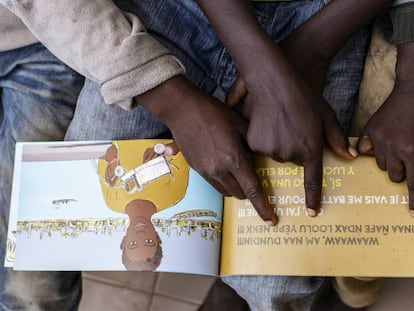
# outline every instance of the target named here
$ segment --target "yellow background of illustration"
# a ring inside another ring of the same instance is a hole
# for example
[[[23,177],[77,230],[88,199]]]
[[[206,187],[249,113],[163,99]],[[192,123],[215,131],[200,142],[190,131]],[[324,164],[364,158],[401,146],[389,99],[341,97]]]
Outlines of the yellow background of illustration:
[[[125,213],[125,206],[133,200],[138,199],[151,201],[157,208],[158,212],[177,203],[184,197],[188,185],[189,175],[189,166],[180,151],[175,155],[165,157],[170,164],[171,169],[173,174],[165,175],[154,181],[146,185],[142,191],[133,193],[129,193],[122,187],[120,187],[120,180],[118,179],[113,187],[109,186],[104,179],[107,162],[103,159],[99,159],[98,168],[103,196],[108,207],[117,212]],[[147,148],[152,148],[158,143],[162,143],[166,144],[172,142],[171,140],[139,140],[135,141],[131,140],[117,141],[112,143],[118,145],[118,155],[120,164],[126,172],[144,163],[143,158],[144,153]]]

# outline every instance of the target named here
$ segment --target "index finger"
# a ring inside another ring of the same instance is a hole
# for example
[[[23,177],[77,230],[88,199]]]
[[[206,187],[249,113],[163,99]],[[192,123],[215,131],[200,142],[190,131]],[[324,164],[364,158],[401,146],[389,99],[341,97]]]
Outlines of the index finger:
[[[308,214],[308,215],[312,217],[316,216],[320,207],[321,202],[322,182],[322,154],[320,154],[304,163],[304,178],[305,198]]]
[[[233,170],[232,173],[235,179],[236,179],[240,186],[247,199],[249,199],[261,218],[270,225],[276,225],[278,220],[273,210],[270,206],[267,195],[262,187],[258,176],[249,162],[245,159],[237,169]]]
[[[247,94],[247,89],[244,82],[241,77],[238,77],[233,84],[230,89],[227,95],[225,100],[226,104],[230,107],[233,107],[240,103],[240,102]]]
[[[408,190],[409,198],[409,211],[411,216],[414,217],[414,165],[412,164],[410,165],[406,165],[406,177]]]

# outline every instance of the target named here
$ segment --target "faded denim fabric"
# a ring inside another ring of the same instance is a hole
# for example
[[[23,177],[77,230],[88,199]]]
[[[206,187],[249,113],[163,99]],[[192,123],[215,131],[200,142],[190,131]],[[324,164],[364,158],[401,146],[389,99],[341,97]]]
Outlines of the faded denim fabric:
[[[24,311],[47,310],[76,310],[80,297],[81,282],[80,273],[52,272],[17,272],[3,267],[5,253],[14,155],[15,141],[62,140],[74,112],[77,98],[83,83],[83,79],[53,56],[40,44],[35,44],[27,47],[0,53],[0,119],[1,123],[0,132],[0,236],[0,310],[20,310]]]
[[[137,0],[133,1],[117,1],[118,5],[123,9],[139,16],[148,30],[177,56],[186,67],[186,77],[206,92],[212,93],[218,88],[228,91],[238,74],[229,54],[223,46],[210,25],[194,1]],[[66,139],[73,140],[143,138],[155,137],[162,134],[167,130],[163,124],[149,114],[145,108],[139,106],[129,113],[117,107],[105,105],[99,93],[99,85],[91,81],[87,81],[81,93],[74,119],[69,128]],[[247,300],[252,311],[279,311],[309,310],[327,280],[319,277],[259,276],[227,276],[222,279]],[[369,29],[364,29],[354,36],[335,58],[330,67],[324,96],[334,109],[343,128],[348,131],[358,91],[370,34]],[[298,26],[322,8],[328,1],[297,1],[277,3],[255,3],[254,6],[258,17],[263,26],[276,42],[283,40]]]

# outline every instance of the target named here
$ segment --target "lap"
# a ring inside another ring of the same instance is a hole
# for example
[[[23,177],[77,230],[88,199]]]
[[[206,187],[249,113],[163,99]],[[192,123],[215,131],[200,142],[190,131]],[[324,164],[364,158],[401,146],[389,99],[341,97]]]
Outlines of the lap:
[[[28,47],[0,53],[0,119],[1,123],[0,136],[0,203],[0,263],[4,261],[6,242],[6,234],[8,220],[15,145],[16,141],[61,140],[72,118],[78,94],[81,88],[83,80],[80,76],[59,61],[39,43]],[[75,310],[80,296],[80,273],[40,272],[18,272],[0,267],[0,310]]]
[[[151,1],[120,2],[121,8],[134,13],[140,17],[147,29],[175,54],[186,65],[186,77],[206,92],[211,93],[218,87],[226,92],[239,74],[231,58],[201,12],[192,1]],[[88,80],[79,101],[75,117],[66,139],[115,139],[155,137],[167,129],[140,106],[129,113],[117,107],[105,105],[99,94],[99,85]],[[267,304],[268,310],[275,310],[275,304],[282,310],[288,306],[293,310],[308,310],[316,294],[320,289],[325,280],[321,278],[271,276],[267,277],[253,276],[239,276],[235,277],[226,277],[225,281],[258,310]],[[328,80],[324,96],[332,105],[337,114],[341,124],[346,129],[349,125],[362,73],[366,49],[369,38],[369,30],[364,30],[357,34],[344,48],[333,61],[329,69]],[[255,9],[260,21],[276,43],[282,40],[293,30],[323,7],[325,1],[295,1],[276,4],[256,4]],[[256,293],[258,288],[270,290],[265,296],[261,291],[260,298]]]
[[[325,286],[328,280],[321,277],[282,276],[246,276],[241,275],[237,276],[226,276],[222,277],[223,281],[235,289],[238,294],[248,302],[252,311],[309,311],[318,295],[319,291]]]

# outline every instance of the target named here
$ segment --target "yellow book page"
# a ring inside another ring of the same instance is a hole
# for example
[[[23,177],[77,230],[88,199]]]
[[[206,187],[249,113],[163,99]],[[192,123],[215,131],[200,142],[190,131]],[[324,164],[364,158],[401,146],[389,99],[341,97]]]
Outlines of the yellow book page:
[[[267,190],[270,202],[279,216],[279,223],[273,227],[267,225],[261,220],[248,200],[239,200],[227,197],[225,201],[221,269],[221,275],[243,274],[276,275],[362,276],[414,276],[414,218],[410,217],[408,211],[408,193],[405,182],[400,184],[392,183],[388,178],[387,173],[378,169],[374,158],[362,156],[353,161],[344,160],[327,151],[324,160],[324,174],[321,213],[315,218],[307,217],[304,200],[303,177],[303,168],[289,163],[282,164],[263,157],[257,157],[255,164],[263,186]]]

